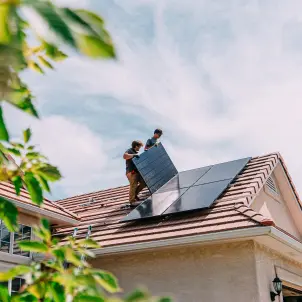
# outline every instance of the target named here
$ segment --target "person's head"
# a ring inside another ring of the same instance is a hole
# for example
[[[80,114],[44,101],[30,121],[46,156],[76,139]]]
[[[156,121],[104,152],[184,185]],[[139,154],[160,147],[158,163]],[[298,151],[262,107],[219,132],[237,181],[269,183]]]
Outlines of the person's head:
[[[132,142],[132,149],[133,149],[138,152],[143,145],[143,143],[141,141],[137,140],[136,140]]]
[[[155,129],[154,134],[154,138],[158,139],[159,138],[161,137],[163,133],[162,130],[158,128],[159,129]]]

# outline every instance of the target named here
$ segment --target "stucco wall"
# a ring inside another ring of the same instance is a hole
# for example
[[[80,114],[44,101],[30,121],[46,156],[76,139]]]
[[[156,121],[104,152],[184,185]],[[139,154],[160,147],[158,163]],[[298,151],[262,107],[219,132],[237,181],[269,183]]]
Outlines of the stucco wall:
[[[283,257],[279,254],[260,245],[255,245],[256,272],[258,285],[258,290],[260,297],[260,302],[271,302],[269,293],[273,288],[272,281],[275,277],[277,272],[279,276],[282,280],[284,282],[290,281],[294,287],[298,287],[302,285],[301,281],[302,277],[302,264],[290,260],[290,259]],[[276,302],[279,302],[283,301],[282,297],[276,297]],[[290,275],[291,276],[290,280],[287,280],[286,275]],[[286,272],[286,274],[281,274],[282,271]],[[291,277],[294,276],[294,278]]]
[[[252,204],[251,208],[267,217],[272,219],[275,223],[279,227],[291,234],[297,238],[301,238],[298,230],[294,223],[288,208],[281,195],[278,199],[273,198],[271,195],[267,194],[263,188],[260,193]]]
[[[118,278],[123,289],[127,292],[139,285],[146,285],[152,293],[158,295],[168,294],[173,296],[177,302],[198,302],[202,301],[209,302],[230,302],[239,301],[260,302],[257,290],[256,271],[254,249],[254,244],[251,240],[246,242],[236,243],[203,247],[199,246],[183,247],[175,249],[165,250],[159,250],[155,252],[134,253],[129,255],[115,255],[97,258],[93,262],[93,266],[108,270],[114,273]]]

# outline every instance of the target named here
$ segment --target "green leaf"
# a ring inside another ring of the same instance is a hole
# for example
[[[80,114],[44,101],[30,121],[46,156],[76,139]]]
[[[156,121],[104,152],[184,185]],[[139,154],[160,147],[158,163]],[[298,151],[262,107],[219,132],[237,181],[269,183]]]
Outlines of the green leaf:
[[[142,302],[146,301],[146,300],[149,296],[149,294],[145,291],[138,289],[131,293],[126,297],[125,302]]]
[[[45,67],[49,68],[50,69],[54,69],[52,65],[44,58],[42,56],[38,56],[38,59],[40,63],[41,64]]]
[[[51,30],[66,43],[76,49],[76,45],[70,29],[63,19],[60,16],[57,12],[55,6],[54,6],[50,3],[33,0],[31,4],[32,6],[36,11],[45,21],[48,25],[50,29]]]
[[[15,189],[16,193],[19,197],[21,190],[21,189],[23,186],[21,175],[20,177],[19,175],[14,177],[13,176],[12,181],[13,182]]]
[[[37,241],[24,240],[19,242],[18,241],[18,246],[24,251],[29,251],[39,253],[44,253],[48,251],[48,247],[44,243]]]
[[[8,102],[19,109],[35,117],[39,117],[37,112],[32,102],[32,100],[30,96],[27,97],[18,99],[19,98],[14,99],[10,99]]]
[[[115,293],[120,291],[120,290],[117,279],[110,273],[106,271],[102,270],[96,270],[98,271],[93,271],[93,275],[98,284],[102,286],[105,290],[111,293]]]
[[[0,286],[0,301],[3,302],[10,302],[11,300],[8,290],[8,288],[1,285]],[[0,17],[1,19],[1,15]]]
[[[104,298],[97,296],[88,295],[84,294],[79,294],[74,298],[74,302],[104,302],[105,300]]]
[[[43,202],[43,194],[42,189],[39,183],[39,182],[31,172],[26,172],[24,176],[24,180],[27,188],[30,194],[31,198],[33,202],[39,205]]]
[[[42,41],[43,45],[43,46],[45,50],[46,55],[51,59],[57,62],[58,61],[60,61],[66,59],[68,56],[57,48],[57,47],[45,41]]]
[[[92,23],[96,25],[101,28],[102,27],[104,26],[104,20],[98,15],[90,11],[82,9],[77,9],[75,10],[74,10],[80,17],[90,23]]]
[[[21,294],[15,295],[11,298],[11,302],[39,302],[39,300],[33,295],[29,293],[26,292]]]
[[[61,179],[61,175],[57,167],[52,166],[47,164],[37,169],[36,168],[36,173],[43,177],[44,178],[49,181],[56,181],[60,179]]]
[[[51,282],[48,286],[51,297],[53,302],[61,302],[65,301],[65,294],[64,287],[58,283],[56,282]]]
[[[17,219],[18,211],[14,204],[8,200],[0,196],[0,218],[4,223],[8,229],[8,230],[12,232],[16,230],[17,226]]]
[[[0,140],[4,141],[8,141],[9,139],[9,135],[6,127],[5,122],[3,117],[2,106],[0,106]]]
[[[76,252],[69,248],[66,248],[65,250],[66,260],[76,266],[81,266],[83,264],[81,260],[81,257],[77,254],[76,253]]]
[[[40,175],[36,175],[36,177],[40,183],[41,186],[44,191],[45,189],[45,191],[50,193],[51,191],[49,185],[47,181],[44,177]]]
[[[28,152],[26,155],[27,158],[30,159],[36,159],[40,158],[41,154],[38,152]]]
[[[28,63],[28,67],[34,71],[35,71],[39,73],[44,74],[44,71],[43,70],[38,63],[34,62],[35,61],[31,61]]]
[[[11,5],[7,4],[0,4],[0,44],[9,44],[11,40],[11,35],[10,31],[9,24],[10,15]]]
[[[41,219],[41,224],[44,229],[48,231],[50,231],[50,224],[48,220],[44,218]]]
[[[111,45],[106,43],[101,39],[97,37],[93,36],[83,35],[79,34],[76,36],[77,40],[78,47],[80,51],[80,52],[90,57],[95,58],[115,58],[115,54],[114,47]]]
[[[32,271],[32,267],[23,265],[18,265],[20,266],[15,266],[15,267],[5,272],[0,272],[0,282],[7,281],[13,279],[18,276],[22,276]]]
[[[173,300],[169,297],[163,297],[159,298],[157,302],[173,302]]]
[[[21,156],[21,152],[17,149],[13,148],[7,148],[7,150],[8,152],[17,156]]]
[[[32,133],[31,134],[31,129],[29,128],[24,131],[23,132],[23,138],[25,143],[28,143],[31,137]]]
[[[19,143],[11,142],[11,145],[15,147],[15,148],[24,149],[24,145]]]
[[[92,239],[86,239],[78,241],[78,244],[87,248],[99,248],[100,246],[97,242]]]

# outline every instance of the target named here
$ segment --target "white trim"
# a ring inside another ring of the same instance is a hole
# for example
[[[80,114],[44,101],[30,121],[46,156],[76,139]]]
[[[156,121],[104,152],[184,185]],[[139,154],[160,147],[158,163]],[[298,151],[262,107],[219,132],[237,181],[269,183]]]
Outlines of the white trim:
[[[21,255],[11,254],[3,252],[0,252],[0,264],[4,263],[15,264],[26,264],[31,262],[33,260],[29,257],[23,256]]]
[[[30,204],[26,204],[22,202],[17,201],[12,199],[9,199],[10,201],[16,205],[16,207],[32,212],[39,214],[40,214],[45,217],[49,217],[54,219],[57,220],[66,222],[72,225],[78,225],[79,223],[80,222],[76,219],[70,218],[66,216],[52,212],[36,206]]]
[[[141,243],[122,245],[112,247],[102,248],[91,250],[97,255],[101,255],[121,253],[142,250],[164,247],[195,244],[198,243],[214,242],[224,240],[249,238],[257,236],[268,235],[271,231],[271,227],[256,227],[252,228],[249,228],[230,231],[226,231],[214,233],[189,236],[171,239],[161,240],[154,241]]]
[[[157,248],[177,246],[207,243],[220,243],[224,240],[225,241],[240,239],[253,239],[256,237],[263,236],[265,235],[273,238],[295,250],[302,254],[302,243],[280,231],[274,227],[268,226],[257,227],[242,229],[231,231],[227,231],[207,234],[183,237],[171,239],[154,241],[134,244],[130,244],[111,247],[103,248],[96,249],[92,250],[96,255],[104,255],[124,253],[153,249]]]

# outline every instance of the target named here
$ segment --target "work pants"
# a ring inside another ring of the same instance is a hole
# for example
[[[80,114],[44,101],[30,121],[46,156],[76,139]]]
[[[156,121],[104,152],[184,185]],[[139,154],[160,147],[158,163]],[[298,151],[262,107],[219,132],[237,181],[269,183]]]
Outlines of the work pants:
[[[139,193],[146,187],[146,184],[143,179],[139,173],[134,173],[133,175],[130,171],[130,173],[127,173],[126,175],[128,179],[130,184],[129,193],[129,202],[132,203],[136,201],[136,198]]]

